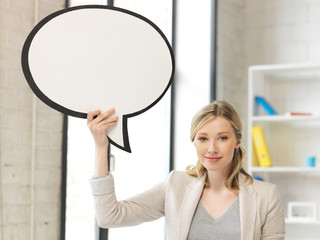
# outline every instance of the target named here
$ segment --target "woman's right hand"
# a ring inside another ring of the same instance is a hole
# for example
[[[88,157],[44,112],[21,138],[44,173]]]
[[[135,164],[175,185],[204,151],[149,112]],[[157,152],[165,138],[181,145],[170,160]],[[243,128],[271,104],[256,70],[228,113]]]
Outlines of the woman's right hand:
[[[115,113],[115,109],[111,109],[107,111],[103,113],[102,114],[100,110],[92,111],[94,112],[89,112],[87,116],[87,124],[95,141],[96,147],[104,147],[108,144],[107,129],[116,125],[118,120],[118,116],[110,116]]]
[[[89,128],[94,139],[95,145],[95,161],[94,176],[107,176],[109,172],[108,167],[108,143],[109,143],[107,135],[107,130],[111,127],[115,126],[117,124],[118,118],[117,116],[112,116],[116,109],[111,109],[103,113],[99,110],[88,113],[87,120],[87,124]]]

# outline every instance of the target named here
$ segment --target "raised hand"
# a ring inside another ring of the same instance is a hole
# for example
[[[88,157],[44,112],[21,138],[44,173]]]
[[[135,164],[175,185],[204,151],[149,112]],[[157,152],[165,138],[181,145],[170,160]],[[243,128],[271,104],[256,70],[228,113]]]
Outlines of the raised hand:
[[[107,111],[103,113],[102,114],[100,110],[92,111],[94,112],[89,112],[87,116],[87,124],[89,128],[94,139],[95,143],[97,147],[103,147],[108,144],[107,131],[107,129],[116,125],[118,120],[118,116],[110,116],[115,113],[115,109],[111,109]]]
[[[118,120],[118,116],[111,116],[115,113],[115,109],[111,109],[103,113],[99,110],[94,111],[88,113],[87,118],[87,125],[90,130],[95,142],[95,154],[96,152],[95,161],[95,176],[108,176],[108,143],[109,143],[107,135],[107,130],[112,127],[116,125]]]

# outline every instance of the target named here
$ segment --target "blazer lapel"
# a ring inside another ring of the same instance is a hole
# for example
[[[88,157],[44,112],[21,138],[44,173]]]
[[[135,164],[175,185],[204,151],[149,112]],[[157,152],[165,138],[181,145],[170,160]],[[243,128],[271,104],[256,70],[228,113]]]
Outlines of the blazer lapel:
[[[253,185],[247,185],[244,183],[244,179],[241,175],[240,186],[239,196],[240,204],[240,210],[241,232],[241,240],[254,239],[254,234],[256,218],[257,204],[257,195],[252,186]]]
[[[187,237],[192,220],[195,210],[197,206],[203,190],[204,185],[203,184],[199,179],[197,179],[193,182],[187,187],[186,191],[181,207],[179,218],[180,223],[179,224],[179,229],[178,238],[179,240],[183,240],[187,239]]]

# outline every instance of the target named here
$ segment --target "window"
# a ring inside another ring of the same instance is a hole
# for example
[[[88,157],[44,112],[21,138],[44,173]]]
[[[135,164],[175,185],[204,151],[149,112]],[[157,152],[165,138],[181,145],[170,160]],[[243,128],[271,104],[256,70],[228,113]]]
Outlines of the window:
[[[132,196],[151,187],[157,183],[164,180],[169,170],[170,142],[170,89],[165,95],[153,108],[142,114],[128,120],[128,129],[130,142],[132,153],[128,153],[111,146],[111,154],[115,157],[111,167],[115,167],[112,171],[115,179],[118,200]],[[95,225],[93,204],[88,182],[93,172],[94,160],[94,149],[93,140],[86,125],[86,120],[72,117],[68,117],[68,145],[67,188],[66,225],[66,240],[79,239],[92,239],[95,234]],[[114,6],[124,8],[135,12],[148,18],[156,24],[164,33],[170,42],[171,36],[171,1],[140,0],[132,1],[127,0],[125,1],[114,1]],[[135,227],[116,229],[110,229],[108,232],[108,239],[114,240],[121,239],[157,239],[161,240],[165,239],[164,222],[164,218],[156,221]],[[106,4],[106,1],[92,0],[73,0],[69,2],[69,6],[73,6],[87,4]]]

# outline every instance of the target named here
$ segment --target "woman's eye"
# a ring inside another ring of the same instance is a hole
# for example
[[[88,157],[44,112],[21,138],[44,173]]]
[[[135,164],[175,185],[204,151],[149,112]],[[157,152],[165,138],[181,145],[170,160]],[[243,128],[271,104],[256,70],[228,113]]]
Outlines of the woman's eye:
[[[226,140],[229,139],[225,136],[223,136],[218,139],[222,140]]]
[[[205,137],[200,137],[199,140],[202,141],[206,141],[208,139]]]

